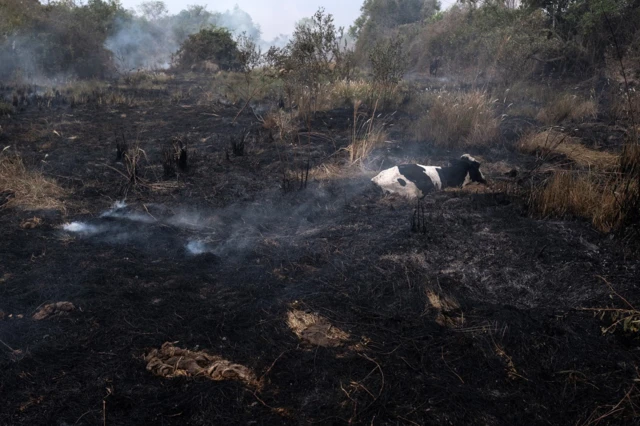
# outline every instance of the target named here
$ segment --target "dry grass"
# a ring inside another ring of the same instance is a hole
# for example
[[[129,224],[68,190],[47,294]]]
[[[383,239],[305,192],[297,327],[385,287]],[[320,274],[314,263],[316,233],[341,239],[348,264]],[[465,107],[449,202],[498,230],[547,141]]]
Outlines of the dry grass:
[[[587,155],[580,149],[568,153],[575,158],[581,159],[582,163],[590,166],[597,162],[601,163],[596,167],[590,167],[588,171],[557,171],[541,185],[533,189],[530,198],[530,204],[534,210],[543,217],[556,216],[569,216],[580,217],[590,220],[594,227],[603,232],[620,231],[628,228],[633,231],[640,222],[640,145],[637,141],[637,137],[631,137],[627,142],[620,156],[604,156],[604,160],[590,150],[586,151]]]
[[[464,326],[464,316],[460,308],[459,302],[452,296],[439,293],[431,289],[427,289],[425,292],[429,305],[427,305],[426,310],[435,310],[436,314],[435,322],[444,327],[457,328]]]
[[[545,124],[550,125],[559,124],[567,120],[574,121],[583,121],[590,118],[595,118],[598,112],[595,100],[591,99],[584,99],[576,95],[568,94],[564,94],[559,96],[539,112],[535,119]]]
[[[609,114],[613,120],[629,120],[633,116],[640,114],[640,95],[635,91],[629,93],[629,98],[625,95],[615,96],[609,108]]]
[[[414,133],[417,140],[430,140],[438,147],[450,149],[466,147],[477,147],[489,145],[498,138],[500,121],[494,110],[494,101],[490,99],[486,92],[475,91],[463,93],[456,93],[442,92],[435,97],[429,110],[425,116],[418,121],[414,129]]]
[[[120,80],[123,85],[135,87],[139,89],[150,89],[161,90],[166,89],[168,83],[172,81],[175,78],[173,76],[164,72],[146,71],[136,71],[124,75]]]
[[[19,155],[10,155],[5,152],[0,154],[0,193],[11,194],[6,203],[0,208],[17,207],[28,210],[45,209],[53,209],[64,210],[64,206],[60,199],[64,194],[64,190],[54,181],[43,176],[40,172],[27,169]]]
[[[261,384],[253,371],[243,365],[231,362],[219,356],[211,354],[205,351],[192,351],[174,346],[172,342],[165,342],[160,349],[154,349],[144,355],[144,359],[147,364],[146,369],[158,376],[169,378],[180,377],[204,377],[215,381],[236,380],[253,389],[259,389]]]
[[[359,100],[354,103],[353,124],[351,139],[351,143],[345,149],[349,156],[349,161],[352,165],[358,163],[362,163],[366,160],[373,150],[382,145],[386,140],[388,136],[384,128],[384,121],[376,118],[376,109],[375,107],[370,117],[358,111],[361,104]]]
[[[254,101],[261,101],[269,99],[277,99],[278,95],[283,91],[282,84],[282,80],[274,78],[266,72],[258,70],[249,74],[230,72],[221,72],[214,76],[210,86],[207,91],[215,94],[215,96],[226,99],[234,104],[241,103],[250,99]]]
[[[403,82],[397,85],[380,85],[364,79],[360,79],[351,81],[343,80],[337,81],[326,86],[327,99],[324,106],[327,110],[339,107],[348,106],[353,106],[357,101],[372,106],[377,103],[381,107],[388,109],[396,109],[411,99],[413,95],[413,90],[407,83]]]
[[[281,140],[290,140],[296,138],[298,131],[298,127],[294,113],[288,112],[281,110],[273,110],[265,115],[262,121],[263,128],[274,132],[274,136],[277,136]]]
[[[537,212],[544,217],[550,217],[555,216],[560,217],[571,216],[589,219],[596,228],[604,232],[609,232],[616,226],[619,220],[620,203],[613,184],[603,180],[603,176],[592,172],[586,173],[581,173],[569,171],[561,171],[553,174],[543,186],[534,190],[531,196],[531,203]]]
[[[334,326],[325,318],[317,314],[296,309],[293,309],[287,313],[287,324],[291,330],[296,334],[299,339],[305,343],[317,346],[330,347],[340,346],[350,338],[349,334],[342,330]]]
[[[510,116],[515,116],[535,118],[539,114],[540,109],[537,105],[546,105],[552,102],[555,98],[553,90],[546,86],[540,84],[536,84],[530,81],[521,81],[513,84],[506,88],[503,92],[499,94],[501,103],[503,104],[505,113]]]
[[[102,106],[109,105],[136,106],[137,102],[134,96],[123,92],[115,86],[111,86],[104,82],[95,80],[79,80],[56,87],[49,87],[40,95],[44,102],[43,106],[50,106],[51,101],[61,97],[72,106],[90,103],[95,103]]]
[[[615,168],[619,163],[619,156],[608,152],[592,150],[584,146],[579,138],[572,137],[555,130],[547,130],[539,133],[531,133],[523,137],[519,143],[519,149],[523,152],[531,154],[537,154],[544,157],[554,154],[562,155],[580,167],[601,169],[601,170]]]

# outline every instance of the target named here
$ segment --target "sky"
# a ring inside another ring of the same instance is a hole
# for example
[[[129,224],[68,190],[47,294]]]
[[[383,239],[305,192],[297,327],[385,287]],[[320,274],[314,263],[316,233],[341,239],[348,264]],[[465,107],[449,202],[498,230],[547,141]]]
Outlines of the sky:
[[[281,34],[291,34],[297,21],[305,17],[310,17],[320,6],[324,7],[326,12],[333,15],[336,26],[343,26],[346,30],[360,14],[360,8],[363,2],[358,0],[218,0],[163,0],[172,15],[184,9],[189,5],[206,5],[208,10],[222,12],[233,9],[236,4],[243,10],[251,15],[254,21],[260,25],[263,33],[262,38],[266,40],[271,40]],[[122,0],[123,7],[134,8],[143,0]],[[440,0],[444,8],[450,6],[456,0]]]

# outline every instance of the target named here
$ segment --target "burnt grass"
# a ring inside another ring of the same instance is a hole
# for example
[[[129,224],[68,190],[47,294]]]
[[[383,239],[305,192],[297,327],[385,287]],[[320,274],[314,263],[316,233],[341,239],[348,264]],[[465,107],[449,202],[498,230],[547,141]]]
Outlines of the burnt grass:
[[[631,303],[640,304],[637,291],[638,261],[618,239],[596,233],[588,224],[575,220],[539,220],[528,215],[522,199],[491,187],[446,191],[427,198],[425,233],[410,232],[414,203],[378,194],[370,184],[371,174],[353,172],[318,178],[312,169],[332,163],[347,168],[338,149],[347,145],[351,108],[318,113],[298,141],[274,142],[268,138],[249,107],[232,123],[241,105],[199,104],[194,96],[173,103],[166,91],[135,91],[136,106],[86,104],[24,107],[16,116],[1,118],[1,146],[13,145],[29,167],[40,169],[66,189],[65,212],[0,209],[0,425],[364,424],[545,425],[630,424],[637,422],[639,339],[620,330],[603,335],[601,328],[611,323],[584,308],[624,307],[602,278]],[[202,377],[161,378],[147,371],[143,356],[168,341],[186,349],[206,351],[250,368],[265,384],[258,392],[237,381],[212,381]],[[374,169],[412,160],[437,164],[462,153],[442,152],[409,142],[405,131],[411,117],[397,113],[390,135],[391,143],[374,153]],[[346,342],[334,347],[315,346],[301,340],[287,325],[287,314],[292,308],[315,313],[350,335]],[[498,182],[511,167],[522,168],[529,161],[503,144],[480,153],[487,178]],[[115,151],[123,135],[128,146],[143,149],[139,183],[128,187]],[[175,137],[187,145],[189,168],[164,178],[163,160]],[[138,222],[115,217],[99,218],[125,192],[129,210],[158,220]],[[76,311],[35,322],[31,317],[41,305],[59,301],[73,302]],[[107,226],[111,233],[85,236],[64,232],[61,225],[75,220]],[[312,171],[306,188],[283,191],[283,170],[298,176],[308,158]],[[193,256],[185,251],[186,240],[204,237],[214,253]],[[176,226],[170,219],[185,210],[202,225]],[[242,156],[230,152],[230,140],[249,131]],[[36,215],[44,220],[36,229],[21,229],[20,223]],[[439,307],[429,300],[432,294],[458,302]]]

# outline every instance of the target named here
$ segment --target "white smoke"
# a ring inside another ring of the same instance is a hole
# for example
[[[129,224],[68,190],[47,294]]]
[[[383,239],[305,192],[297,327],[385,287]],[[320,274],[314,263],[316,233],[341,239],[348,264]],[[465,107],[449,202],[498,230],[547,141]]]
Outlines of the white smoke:
[[[87,235],[93,235],[102,232],[102,230],[100,227],[82,222],[72,222],[63,225],[63,229],[69,232]]]
[[[199,255],[207,253],[213,253],[213,251],[205,242],[198,240],[189,240],[185,247],[188,252],[193,255]]]
[[[104,212],[100,216],[100,218],[106,218],[125,219],[136,222],[149,223],[157,222],[155,218],[148,214],[143,213],[134,211],[127,210],[127,204],[123,201],[116,201],[112,207],[112,208]]]
[[[174,54],[179,50],[180,46],[189,36],[198,32],[202,29],[213,26],[226,28],[235,36],[245,33],[249,37],[258,41],[258,45],[262,46],[267,43],[260,39],[261,31],[259,25],[254,22],[250,15],[237,6],[232,10],[221,13],[208,11],[202,6],[191,6],[177,14],[172,16],[161,16],[151,19],[138,16],[125,19],[119,18],[115,24],[117,31],[105,41],[105,47],[113,53],[116,67],[121,73],[141,69],[165,69],[171,66]]]
[[[313,186],[299,193],[283,194],[279,189],[262,193],[261,199],[248,203],[243,202],[230,205],[224,208],[208,211],[190,209],[179,206],[169,207],[157,204],[146,204],[135,209],[120,200],[89,222],[73,222],[62,226],[65,231],[108,244],[133,244],[143,249],[166,253],[181,249],[188,255],[201,255],[209,253],[228,258],[239,259],[268,245],[292,245],[332,226],[341,217],[340,212],[348,201],[370,186],[369,178],[364,177],[334,186],[325,187]]]

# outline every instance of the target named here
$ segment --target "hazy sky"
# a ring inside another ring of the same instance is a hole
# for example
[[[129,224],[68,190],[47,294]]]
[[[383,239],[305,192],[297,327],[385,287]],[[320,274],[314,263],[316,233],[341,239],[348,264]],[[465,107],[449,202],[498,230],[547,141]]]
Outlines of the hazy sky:
[[[163,0],[172,14],[176,13],[190,5],[206,5],[209,11],[223,11],[233,8],[236,4],[243,10],[250,14],[255,22],[259,24],[263,32],[263,39],[270,40],[280,34],[289,34],[293,32],[295,22],[304,17],[309,17],[321,6],[325,8],[326,12],[333,14],[336,25],[348,28],[359,15],[363,1],[356,0],[218,0]],[[141,0],[122,0],[122,4],[127,8],[133,8],[143,1]],[[455,0],[441,0],[443,8],[455,3]]]

